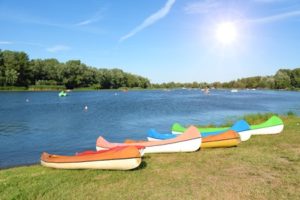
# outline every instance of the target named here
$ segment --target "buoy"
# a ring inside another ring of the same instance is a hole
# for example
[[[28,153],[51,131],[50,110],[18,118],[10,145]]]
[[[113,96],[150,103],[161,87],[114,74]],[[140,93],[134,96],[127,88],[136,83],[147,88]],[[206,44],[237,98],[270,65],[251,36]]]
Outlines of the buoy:
[[[84,110],[88,111],[86,110],[88,110],[88,106],[86,105],[84,108]]]

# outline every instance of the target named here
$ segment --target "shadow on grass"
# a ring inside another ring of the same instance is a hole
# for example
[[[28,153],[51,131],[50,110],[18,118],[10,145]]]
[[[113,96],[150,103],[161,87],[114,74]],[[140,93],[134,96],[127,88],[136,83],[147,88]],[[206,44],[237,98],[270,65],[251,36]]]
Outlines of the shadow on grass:
[[[145,169],[147,167],[147,163],[144,161],[142,161],[140,165],[138,165],[140,166],[132,170],[133,171]]]

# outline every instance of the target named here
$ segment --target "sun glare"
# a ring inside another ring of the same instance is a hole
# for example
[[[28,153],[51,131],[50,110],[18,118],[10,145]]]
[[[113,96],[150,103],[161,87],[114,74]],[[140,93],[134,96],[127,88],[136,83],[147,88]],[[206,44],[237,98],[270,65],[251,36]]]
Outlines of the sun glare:
[[[233,43],[236,40],[237,34],[236,28],[234,23],[229,22],[225,22],[218,25],[216,31],[216,37],[218,41],[224,45],[228,45]]]

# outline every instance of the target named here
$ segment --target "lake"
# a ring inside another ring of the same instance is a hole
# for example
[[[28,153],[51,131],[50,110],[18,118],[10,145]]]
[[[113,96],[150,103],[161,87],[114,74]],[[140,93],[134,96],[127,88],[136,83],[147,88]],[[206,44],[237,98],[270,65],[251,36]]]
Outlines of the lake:
[[[178,89],[169,91],[159,90],[133,91],[124,92],[116,91],[100,91],[70,92],[68,97],[58,97],[58,92],[0,92],[0,168],[37,163],[39,162],[40,154],[44,151],[55,154],[65,154],[69,155],[88,149],[95,149],[95,143],[98,136],[102,135],[110,141],[120,142],[128,138],[141,140],[146,138],[148,129],[154,128],[161,132],[168,132],[175,121],[186,125],[191,124],[223,123],[229,119],[235,119],[245,114],[261,112],[274,112],[283,114],[291,111],[300,115],[300,92],[261,90],[245,90],[233,93],[228,90],[211,90],[210,95],[206,95],[199,90]],[[87,111],[83,108],[87,106]]]

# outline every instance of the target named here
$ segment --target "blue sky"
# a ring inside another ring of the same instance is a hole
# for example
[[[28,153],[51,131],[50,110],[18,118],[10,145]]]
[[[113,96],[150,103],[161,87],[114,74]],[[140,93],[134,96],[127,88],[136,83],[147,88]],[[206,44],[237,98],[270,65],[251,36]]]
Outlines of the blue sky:
[[[0,49],[23,51],[27,52],[31,58],[56,58],[62,62],[72,59],[78,59],[90,66],[110,68],[120,68],[126,71],[147,77],[153,82],[165,82],[172,81],[179,82],[204,81],[208,82],[233,80],[238,78],[259,75],[272,75],[280,68],[294,68],[299,67],[300,37],[300,0],[250,0],[246,1],[230,0],[225,1],[217,0],[97,0],[45,0],[41,1],[37,0],[18,1],[14,0],[0,0]],[[233,43],[225,45],[220,43],[216,38],[216,29],[224,22],[229,22],[235,25],[236,36]]]

